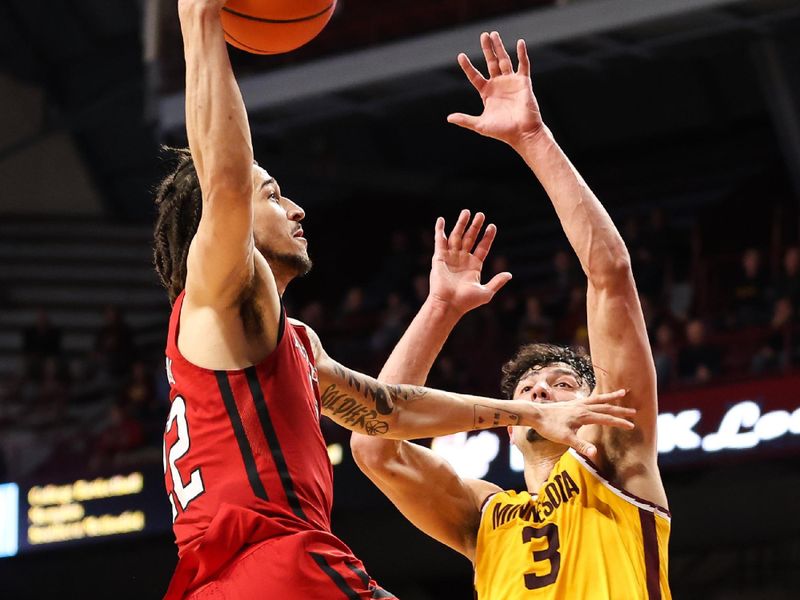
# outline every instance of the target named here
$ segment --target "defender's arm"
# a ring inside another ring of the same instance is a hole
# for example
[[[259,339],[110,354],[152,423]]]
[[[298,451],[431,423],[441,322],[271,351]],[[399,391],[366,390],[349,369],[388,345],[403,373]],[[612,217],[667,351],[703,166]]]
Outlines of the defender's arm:
[[[630,391],[620,402],[637,409],[634,432],[622,436],[619,431],[607,430],[589,436],[601,446],[601,459],[614,468],[617,479],[630,491],[660,504],[666,500],[657,467],[656,433],[657,407],[655,369],[627,248],[607,212],[556,143],[542,120],[530,80],[530,66],[524,42],[520,40],[517,45],[519,66],[516,72],[498,34],[494,32],[480,37],[490,76],[487,81],[463,54],[458,58],[462,68],[483,99],[485,112],[479,117],[455,114],[448,117],[451,122],[508,143],[520,154],[544,187],[588,279],[587,307],[591,353],[597,377],[597,390],[601,392],[623,386]]]

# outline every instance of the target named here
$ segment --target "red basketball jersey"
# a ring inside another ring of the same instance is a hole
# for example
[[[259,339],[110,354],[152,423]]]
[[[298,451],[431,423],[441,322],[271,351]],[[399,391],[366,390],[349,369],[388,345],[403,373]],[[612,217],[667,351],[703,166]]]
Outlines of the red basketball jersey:
[[[164,435],[164,463],[166,487],[172,510],[179,562],[166,597],[175,600],[213,578],[245,547],[273,537],[314,530],[329,533],[332,498],[332,469],[320,427],[320,409],[317,376],[310,343],[304,328],[292,325],[282,310],[277,347],[259,364],[242,370],[216,371],[193,366],[180,354],[177,345],[180,313],[184,295],[179,295],[172,310],[166,352],[166,369],[171,388],[171,408]]]

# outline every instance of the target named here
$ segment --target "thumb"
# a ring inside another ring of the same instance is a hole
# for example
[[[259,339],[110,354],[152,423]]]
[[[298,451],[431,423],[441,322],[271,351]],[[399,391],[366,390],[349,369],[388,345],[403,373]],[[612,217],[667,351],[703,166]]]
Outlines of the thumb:
[[[573,440],[569,444],[579,453],[587,458],[595,461],[597,453],[597,448],[592,444],[575,436]]]
[[[461,113],[454,113],[447,116],[447,122],[475,131],[479,120],[479,118],[474,116],[468,115]]]
[[[490,290],[494,296],[502,287],[512,279],[512,274],[508,272],[503,272],[496,275],[486,284],[486,288]]]

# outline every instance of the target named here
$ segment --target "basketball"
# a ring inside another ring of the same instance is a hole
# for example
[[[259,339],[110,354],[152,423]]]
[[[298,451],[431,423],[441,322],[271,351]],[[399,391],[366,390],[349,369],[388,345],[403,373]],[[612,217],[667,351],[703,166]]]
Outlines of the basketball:
[[[227,42],[240,49],[255,54],[277,54],[291,51],[307,43],[317,36],[328,22],[336,7],[336,0],[229,0],[222,9],[221,20]]]

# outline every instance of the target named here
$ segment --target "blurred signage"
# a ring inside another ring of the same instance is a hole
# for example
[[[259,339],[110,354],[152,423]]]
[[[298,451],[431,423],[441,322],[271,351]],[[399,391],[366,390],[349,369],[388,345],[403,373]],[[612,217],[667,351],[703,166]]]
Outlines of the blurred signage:
[[[0,557],[49,548],[64,547],[95,540],[119,539],[149,532],[161,532],[169,530],[171,523],[163,488],[163,478],[159,468],[110,475],[54,482],[0,484]]]
[[[0,484],[0,557],[8,557],[16,555],[18,551],[19,491],[17,484],[13,483]]]
[[[145,527],[145,512],[136,506],[136,497],[143,491],[144,478],[140,471],[128,474],[90,480],[83,479],[60,485],[49,484],[30,488],[27,494],[27,542],[31,545],[40,545],[86,538],[118,535],[143,531]],[[118,513],[103,502],[109,498],[130,498],[130,508]]]

